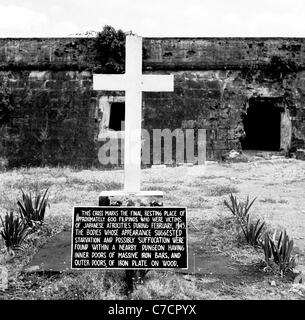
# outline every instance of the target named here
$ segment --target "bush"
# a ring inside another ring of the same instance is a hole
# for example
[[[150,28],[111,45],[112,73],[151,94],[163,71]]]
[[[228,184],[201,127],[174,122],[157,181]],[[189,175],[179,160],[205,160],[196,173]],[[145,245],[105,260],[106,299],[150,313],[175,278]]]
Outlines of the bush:
[[[229,197],[229,201],[225,200],[224,203],[229,209],[239,222],[243,224],[248,223],[249,217],[249,211],[251,207],[256,199],[255,197],[250,203],[249,197],[248,195],[247,199],[245,203],[237,201],[237,197],[234,197],[232,193],[231,193]]]
[[[292,254],[293,246],[294,244],[292,239],[290,240],[285,230],[280,233],[278,240],[276,238],[277,232],[275,232],[271,238],[269,234],[265,234],[265,238],[262,244],[262,247],[264,251],[265,257],[266,266],[270,266],[272,258],[274,263],[278,265],[282,275],[293,269],[296,265],[295,258]]]
[[[44,220],[45,215],[46,207],[49,206],[48,201],[48,188],[44,193],[40,192],[36,191],[33,199],[32,196],[31,192],[27,194],[22,189],[22,204],[19,200],[17,203],[22,218],[26,220],[28,226],[34,226],[36,222],[42,223]]]
[[[255,222],[249,219],[247,224],[245,225],[241,225],[241,227],[245,236],[246,240],[249,244],[253,246],[257,246],[261,244],[261,240],[262,236],[264,230],[265,222],[261,222],[260,219]]]
[[[11,249],[18,249],[21,245],[24,240],[29,234],[30,233],[29,229],[24,221],[14,214],[14,212],[10,212],[5,215],[4,220],[0,217],[3,229],[0,234],[4,240],[6,246],[8,250]]]
[[[120,29],[116,31],[113,27],[106,25],[101,32],[99,32],[97,36],[94,44],[96,52],[96,59],[99,65],[94,71],[97,73],[124,73],[125,69],[125,36],[124,32]]]
[[[265,222],[261,222],[260,219],[255,222],[250,219],[249,211],[253,204],[256,199],[255,197],[250,203],[249,197],[247,197],[246,202],[239,202],[236,196],[235,198],[232,193],[229,198],[229,201],[225,200],[224,203],[229,209],[232,213],[236,219],[242,230],[245,236],[246,240],[250,245],[255,246],[259,245],[261,241],[260,241],[264,230]]]

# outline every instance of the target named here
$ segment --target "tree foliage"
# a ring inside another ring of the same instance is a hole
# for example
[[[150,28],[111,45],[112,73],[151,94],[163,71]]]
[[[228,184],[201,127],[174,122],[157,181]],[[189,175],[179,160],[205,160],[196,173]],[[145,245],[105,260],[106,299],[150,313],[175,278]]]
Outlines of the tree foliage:
[[[125,41],[126,37],[124,32],[121,30],[115,30],[112,26],[106,25],[101,32],[98,33],[95,41],[96,59],[99,65],[94,71],[97,73],[116,73],[120,74],[125,72]]]

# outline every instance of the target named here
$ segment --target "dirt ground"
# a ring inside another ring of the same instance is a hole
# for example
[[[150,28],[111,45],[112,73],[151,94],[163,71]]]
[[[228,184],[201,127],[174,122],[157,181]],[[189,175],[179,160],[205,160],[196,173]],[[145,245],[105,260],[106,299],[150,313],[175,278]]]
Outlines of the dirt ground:
[[[271,226],[275,228],[286,228],[287,232],[292,236],[296,244],[301,249],[305,249],[305,162],[292,159],[278,158],[271,160],[259,160],[248,163],[212,164],[208,164],[205,168],[195,167],[188,169],[197,177],[194,183],[199,180],[203,182],[205,190],[216,190],[217,194],[217,187],[224,186],[233,187],[237,188],[237,196],[242,199],[257,197],[257,199],[253,207],[253,212],[258,218],[262,218]],[[189,209],[190,217],[199,214],[201,218],[209,217],[226,214],[223,205],[223,196],[210,196],[206,197],[208,207],[201,216],[197,210]]]
[[[150,272],[146,282],[142,285],[138,286],[134,294],[133,299],[163,299],[303,299],[305,292],[294,287],[290,279],[281,279],[277,276],[263,274],[260,265],[263,258],[262,253],[238,241],[236,231],[232,225],[232,215],[222,203],[232,191],[240,200],[245,200],[247,196],[257,198],[251,210],[253,215],[266,221],[270,229],[285,229],[295,242],[295,253],[299,255],[298,264],[304,266],[305,232],[305,162],[266,153],[263,154],[248,154],[249,162],[227,163],[208,162],[204,165],[189,167],[185,166],[149,169],[142,170],[142,190],[162,190],[164,194],[164,206],[186,206],[188,210],[189,234],[189,243],[198,254],[196,263],[203,268],[200,273]],[[123,170],[106,171],[98,170],[77,170],[70,168],[25,168],[0,172],[0,211],[2,215],[7,210],[16,209],[16,199],[20,197],[20,188],[27,190],[50,188],[50,207],[46,219],[52,227],[52,235],[58,232],[71,223],[73,205],[97,205],[99,191],[123,188]],[[26,258],[20,258],[7,262],[8,266],[16,268],[10,291],[1,298],[8,299],[21,298],[48,298],[63,299],[68,298],[69,286],[78,286],[87,284],[74,281],[75,276],[66,275],[59,279],[35,279],[36,289],[30,288],[28,281],[32,281],[18,273],[23,265],[28,262],[37,249],[30,246]],[[119,290],[106,296],[97,296],[104,299],[118,298]],[[36,241],[36,247],[43,244],[46,239]],[[0,243],[1,252],[4,256],[4,246]],[[274,280],[276,285],[269,285]],[[61,292],[58,287],[66,289]]]

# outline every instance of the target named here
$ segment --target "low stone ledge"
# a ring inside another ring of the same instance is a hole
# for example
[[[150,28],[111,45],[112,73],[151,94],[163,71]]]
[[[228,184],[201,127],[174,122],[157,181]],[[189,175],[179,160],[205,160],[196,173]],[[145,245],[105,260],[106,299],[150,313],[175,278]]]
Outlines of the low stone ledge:
[[[163,206],[163,191],[150,191],[128,192],[117,190],[112,191],[105,191],[100,194],[99,199],[99,206],[156,206]]]

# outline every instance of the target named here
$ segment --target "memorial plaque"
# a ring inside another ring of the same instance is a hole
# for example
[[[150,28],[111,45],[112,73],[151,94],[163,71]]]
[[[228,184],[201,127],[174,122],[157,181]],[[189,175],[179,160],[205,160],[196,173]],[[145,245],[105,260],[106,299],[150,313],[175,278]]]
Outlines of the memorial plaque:
[[[72,250],[71,269],[98,269],[102,268],[119,269],[148,269],[187,268],[187,253],[186,208],[176,207],[134,207],[110,206],[106,207],[74,207],[72,238]]]

